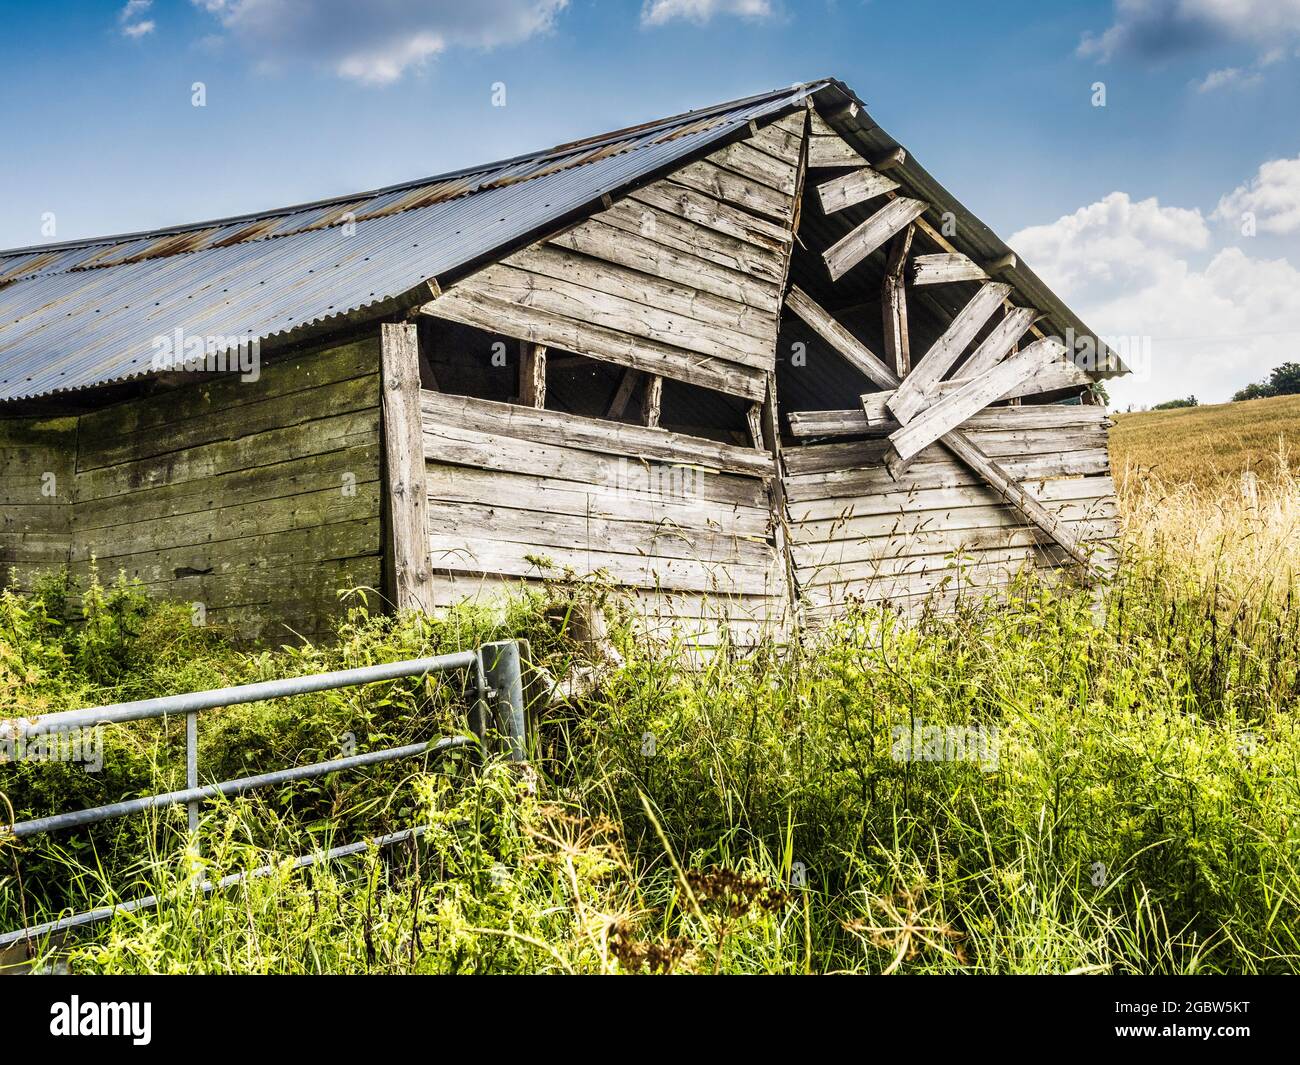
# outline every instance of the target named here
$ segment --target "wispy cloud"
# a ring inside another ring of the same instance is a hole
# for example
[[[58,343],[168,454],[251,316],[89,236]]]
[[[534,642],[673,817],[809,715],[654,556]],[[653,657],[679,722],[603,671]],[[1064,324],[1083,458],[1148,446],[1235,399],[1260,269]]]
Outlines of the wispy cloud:
[[[675,21],[687,21],[699,24],[707,23],[717,16],[736,16],[757,21],[772,18],[775,14],[775,8],[771,0],[645,0],[641,14],[641,24],[648,27],[659,26]]]
[[[1211,71],[1201,80],[1195,83],[1196,90],[1202,94],[1226,88],[1248,88],[1260,83],[1262,76],[1258,70],[1246,70],[1236,67],[1229,67]]]
[[[123,35],[133,39],[138,39],[156,30],[156,22],[146,16],[152,6],[152,0],[129,0],[119,13],[118,20]]]
[[[297,60],[321,64],[341,77],[370,85],[390,85],[452,47],[488,49],[518,43],[550,30],[569,0],[386,0],[382,3],[357,3],[353,0],[193,0],[195,5],[218,19],[226,35],[265,69]]]

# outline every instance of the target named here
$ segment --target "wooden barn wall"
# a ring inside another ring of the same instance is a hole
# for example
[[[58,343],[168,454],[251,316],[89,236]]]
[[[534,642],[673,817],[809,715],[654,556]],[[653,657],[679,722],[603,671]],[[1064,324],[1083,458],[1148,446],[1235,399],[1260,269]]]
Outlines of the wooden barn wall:
[[[320,635],[340,611],[336,590],[356,586],[380,587],[381,540],[378,339],[306,352],[266,366],[255,383],[224,377],[129,401],[79,416],[74,445],[63,451],[70,470],[67,541],[63,556],[75,579],[85,582],[93,555],[103,580],[122,572],[143,582],[150,595],[204,605],[208,621],[229,623],[243,636],[273,639]],[[6,557],[16,549],[6,527]]]
[[[660,625],[677,620],[692,639],[715,640],[721,621],[741,640],[756,631],[767,617],[782,618],[787,594],[783,563],[771,542],[773,520],[768,491],[774,462],[767,452],[684,436],[660,429],[618,424],[556,412],[426,391],[421,396],[429,504],[430,552],[439,607],[500,592],[503,585],[598,573],[642,607],[646,621]]]
[[[951,603],[958,594],[977,596],[1000,593],[1025,566],[1046,574],[1077,569],[1063,551],[1007,504],[986,483],[937,444],[922,452],[899,483],[883,465],[883,439],[791,447],[784,452],[792,550],[797,583],[811,620],[826,617],[850,598],[873,604],[887,601],[911,613],[929,600],[937,608]],[[1001,464],[1095,551],[1094,563],[1103,570],[1114,566],[1117,530],[1113,483],[1110,476],[1106,437],[1108,425],[1103,407],[1043,405],[993,408],[971,419],[964,428],[975,443]]]
[[[449,287],[428,309],[439,317],[758,401],[763,399],[767,372],[772,370],[786,264],[791,243],[805,113],[799,112],[635,192],[566,232],[528,248]]]
[[[77,418],[11,418],[0,418],[0,588],[10,586],[29,590],[38,572],[67,563],[71,544],[71,523]]]

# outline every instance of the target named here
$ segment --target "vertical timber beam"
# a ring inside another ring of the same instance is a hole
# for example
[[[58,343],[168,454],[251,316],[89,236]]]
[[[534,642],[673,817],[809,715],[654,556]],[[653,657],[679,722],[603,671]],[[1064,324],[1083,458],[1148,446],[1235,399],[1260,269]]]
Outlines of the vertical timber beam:
[[[384,323],[381,327],[381,401],[384,472],[383,495],[384,505],[386,580],[389,599],[397,610],[431,612],[434,606],[429,557],[429,538],[424,453],[420,408],[420,375],[418,332],[415,325]]]
[[[547,347],[524,340],[521,344],[521,356],[519,374],[519,387],[520,403],[525,406],[544,409],[546,401],[546,381]]]
[[[905,378],[911,369],[908,329],[906,291],[904,280],[904,269],[915,231],[915,226],[909,226],[904,232],[895,237],[890,247],[882,287],[882,311],[884,318],[884,333],[886,361],[893,364],[893,368],[900,378]]]
[[[659,427],[661,418],[663,379],[659,374],[649,375],[645,382],[642,398],[642,423],[649,427]]]

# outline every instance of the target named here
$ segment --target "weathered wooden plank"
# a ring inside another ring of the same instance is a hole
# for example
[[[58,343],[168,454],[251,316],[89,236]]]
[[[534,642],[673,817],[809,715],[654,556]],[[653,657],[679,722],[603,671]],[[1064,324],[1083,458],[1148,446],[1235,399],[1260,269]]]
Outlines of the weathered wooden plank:
[[[164,440],[175,435],[170,426],[191,427],[203,420],[224,420],[225,411],[314,391],[352,379],[377,375],[379,367],[378,342],[372,338],[358,342],[311,350],[265,363],[256,381],[243,381],[237,376],[205,375],[194,383],[149,396],[143,396],[83,414],[79,422],[82,469],[104,464],[97,461],[101,448],[112,447],[127,452],[136,433]]]
[[[867,165],[867,161],[859,154],[817,113],[813,111],[810,115],[810,135],[808,145],[808,164],[810,168],[850,166],[860,167]]]
[[[1007,296],[1011,287],[1002,283],[988,283],[981,287],[940,337],[897,388],[886,404],[897,420],[904,425],[929,402],[928,393],[944,376]]]
[[[775,283],[760,281],[750,275],[704,257],[669,247],[641,234],[593,220],[550,239],[549,244],[577,252],[608,263],[614,263],[677,285],[693,287],[698,291],[775,316],[781,305],[780,293]]]
[[[823,213],[829,215],[898,188],[898,182],[870,167],[866,167],[832,179],[817,186],[817,192]]]
[[[579,483],[558,480],[537,474],[475,469],[429,463],[426,472],[431,511],[440,503],[479,503],[489,499],[498,506],[583,517],[663,523],[688,529],[712,530],[718,534],[762,539],[767,537],[771,520],[760,484],[726,479],[730,492],[711,491],[709,482],[723,478],[702,477],[699,481],[645,476],[612,477],[609,483]],[[646,474],[646,468],[637,463],[634,471]]]
[[[704,292],[692,283],[678,283],[558,248],[544,245],[524,250],[504,261],[508,265],[623,299],[705,325],[709,335],[731,340],[744,350],[758,357],[775,343],[777,314]]]
[[[381,327],[382,425],[384,452],[384,512],[387,519],[386,561],[391,565],[386,583],[390,599],[397,611],[429,611],[434,606],[429,586],[427,496],[424,484],[424,456],[420,404],[421,396],[417,326],[410,324],[383,323]]]
[[[689,318],[672,309],[605,292],[554,274],[535,273],[503,263],[491,266],[454,286],[430,306],[436,310],[444,302],[471,293],[514,305],[520,313],[532,310],[603,328],[758,369],[772,366],[774,335],[759,336]],[[646,300],[650,300],[651,286],[647,286]]]
[[[791,521],[801,524],[840,520],[857,516],[889,515],[901,519],[914,508],[919,513],[972,506],[996,506],[1004,503],[992,489],[969,473],[966,484],[925,484],[889,492],[886,485],[866,484],[864,493],[857,493],[853,484],[842,481],[829,485],[822,483],[791,487]],[[1100,505],[1114,500],[1114,483],[1109,476],[1100,475],[1029,482],[1026,487],[1051,509],[1069,501]]]
[[[753,400],[757,400],[766,388],[762,370],[710,356],[689,352],[666,344],[533,308],[520,308],[510,302],[465,289],[452,290],[422,308],[423,312],[508,336],[524,339],[651,373],[662,373],[687,382]]]
[[[963,430],[987,454],[997,458],[1031,459],[1039,455],[1106,448],[1105,432],[1097,428],[1075,427],[1064,429],[1025,430],[989,430],[978,432]],[[863,468],[877,470],[887,478],[892,476],[883,464],[889,449],[888,441],[877,438],[866,440],[787,449],[784,455],[787,474],[791,478]],[[947,461],[944,449],[936,442],[923,452],[917,461]]]
[[[886,464],[893,475],[899,477],[913,457],[951,430],[963,424],[969,417],[1000,398],[1007,392],[1026,381],[1063,353],[1065,347],[1057,341],[1049,339],[1036,342],[1024,350],[991,367],[980,376],[972,378],[961,388],[934,402],[889,436],[890,449],[886,456]]]
[[[883,541],[936,531],[1005,527],[1028,528],[1022,516],[988,489],[961,488],[922,490],[929,498],[947,501],[944,505],[928,509],[918,502],[881,509],[876,497],[842,498],[840,511],[828,517],[804,517],[791,524],[791,541],[806,545],[846,541]],[[1113,536],[1118,505],[1112,497],[1050,500],[1044,505],[1062,521],[1108,522]],[[1054,483],[1073,484],[1089,479],[1082,478]]]
[[[670,179],[647,186],[630,194],[627,199],[674,214],[695,224],[748,243],[776,254],[793,239],[788,226],[772,222],[676,183]]]
[[[535,409],[470,397],[424,392],[420,400],[425,426],[453,426],[536,443],[581,449],[601,455],[621,455],[639,460],[648,459],[706,465],[723,472],[756,477],[769,476],[772,471],[771,457],[756,455],[752,449],[676,433],[663,429],[623,424],[556,411]],[[439,456],[433,452],[427,456],[430,461],[439,461]]]
[[[673,172],[673,181],[688,188],[701,192],[725,202],[742,206],[749,211],[788,226],[793,209],[793,197],[704,159]]]
[[[714,164],[728,169],[790,197],[794,195],[796,184],[798,149],[797,138],[789,138],[796,144],[793,154],[780,156],[773,154],[782,150],[774,139],[767,139],[761,142],[752,138],[748,141],[735,142],[707,157]],[[783,142],[786,135],[780,134]]]
[[[379,378],[377,372],[317,388],[243,404],[231,412],[220,411],[171,426],[166,432],[146,431],[119,436],[91,437],[88,427],[79,434],[78,473],[147,459],[249,436],[346,412],[374,409],[379,405]]]
[[[601,223],[635,234],[654,243],[699,257],[751,278],[757,282],[778,286],[781,280],[781,259],[770,249],[757,247],[743,240],[697,225],[666,210],[662,210],[629,199],[620,201],[598,216]]]
[[[667,588],[724,594],[765,595],[781,587],[768,569],[734,564],[587,549],[581,546],[537,548],[527,544],[511,544],[437,533],[430,539],[430,561],[435,570],[527,577],[559,577],[568,572],[579,578],[603,572],[618,584],[647,588]]]
[[[823,257],[832,280],[837,280],[869,255],[910,224],[925,211],[927,204],[923,201],[901,196],[895,198],[825,251]]]
[[[1001,361],[1030,329],[1038,315],[1037,311],[1031,308],[1011,307],[962,366],[958,368],[957,375],[963,379],[971,379],[981,375]],[[1060,344],[1060,351],[1064,353],[1064,346]]]
[[[529,508],[507,507],[494,504],[438,501],[430,503],[430,526],[441,535],[464,537],[468,543],[491,542],[543,549],[552,548],[595,549],[636,559],[645,556],[764,567],[772,563],[772,553],[767,541],[724,534],[714,528],[676,525],[658,520],[639,521],[623,518],[600,518],[589,515],[571,515]]]
[[[910,265],[908,279],[910,284],[918,286],[966,281],[986,281],[989,277],[983,268],[964,254],[944,253],[916,255]]]
[[[965,424],[967,432],[986,428],[1031,429],[1073,426],[1100,426],[1108,422],[1106,408],[1079,404],[1039,404],[1011,407],[990,407],[972,416]],[[792,435],[799,438],[870,434],[887,435],[899,427],[897,422],[887,418],[873,426],[868,423],[865,410],[861,407],[849,410],[789,412],[787,417]],[[877,394],[872,394],[873,403]]]

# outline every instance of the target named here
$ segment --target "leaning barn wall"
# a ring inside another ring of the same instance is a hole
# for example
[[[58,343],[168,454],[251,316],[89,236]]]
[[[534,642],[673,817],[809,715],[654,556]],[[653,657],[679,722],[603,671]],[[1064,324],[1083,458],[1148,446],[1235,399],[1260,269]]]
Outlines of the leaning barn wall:
[[[131,400],[81,416],[57,453],[68,471],[63,548],[36,562],[67,563],[75,579],[84,583],[94,559],[103,580],[121,573],[140,580],[151,595],[201,605],[207,620],[231,624],[242,636],[275,639],[322,634],[339,611],[338,587],[380,586],[379,423],[378,341],[369,340],[302,354],[265,366],[256,383],[227,376]],[[28,504],[21,513],[28,526],[11,531],[8,505],[1,549],[8,560],[36,543],[38,507]],[[29,477],[15,481],[21,490],[30,491]]]

